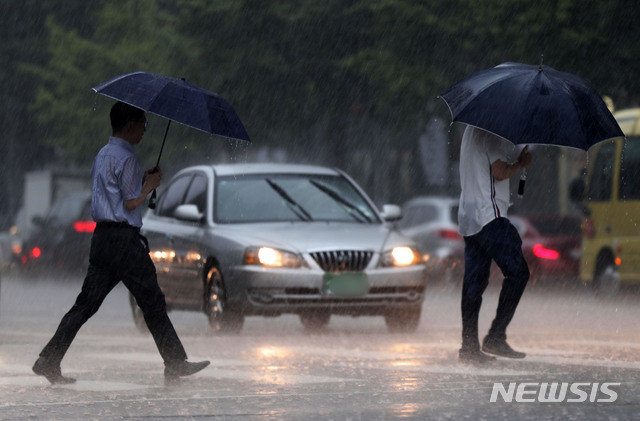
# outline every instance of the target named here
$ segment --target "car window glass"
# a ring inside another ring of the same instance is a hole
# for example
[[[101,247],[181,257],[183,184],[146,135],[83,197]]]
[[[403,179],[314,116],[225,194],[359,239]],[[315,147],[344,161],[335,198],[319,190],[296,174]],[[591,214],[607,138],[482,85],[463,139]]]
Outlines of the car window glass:
[[[438,215],[438,210],[436,206],[425,204],[420,205],[415,205],[407,207],[405,215],[398,226],[401,228],[408,228],[431,222],[437,219]]]
[[[327,221],[348,222],[369,220],[373,222],[379,222],[374,211],[362,196],[346,178],[339,176],[326,176],[293,174],[286,175],[219,177],[216,182],[214,216],[217,223],[263,222],[272,221],[302,221],[308,217],[275,190],[280,189],[292,200],[296,202],[314,221]],[[331,197],[331,194],[339,197],[353,206],[353,209]]]
[[[631,138],[625,140],[623,147],[622,153],[620,174],[619,187],[619,199],[624,200],[636,200],[640,199],[640,184],[637,180],[638,174],[640,174],[640,138]]]
[[[530,221],[535,228],[541,235],[550,237],[561,236],[579,236],[581,232],[581,218],[577,217],[558,217],[556,218],[532,218]]]
[[[450,212],[450,218],[453,223],[457,225],[458,223],[458,216],[459,206],[457,205],[455,205],[451,207]]]
[[[83,209],[90,200],[86,194],[69,194],[56,201],[47,215],[46,220],[46,224],[51,225],[66,225],[82,217],[81,214]]]
[[[412,227],[417,225],[417,222],[419,210],[416,206],[407,206],[403,211],[403,216],[401,220],[397,224],[398,228],[403,229]]]
[[[203,174],[196,174],[193,179],[188,189],[183,203],[188,204],[195,204],[200,212],[204,213],[206,210],[207,184],[207,177]]]
[[[616,143],[611,142],[603,145],[600,149],[595,160],[589,186],[589,201],[606,201],[610,200],[612,187],[613,175],[613,167]]]
[[[171,183],[163,194],[158,204],[157,210],[157,214],[161,216],[173,217],[175,209],[182,203],[188,185],[193,175],[189,174],[180,177],[176,179]]]
[[[417,216],[418,218],[417,223],[422,224],[434,221],[434,220],[438,219],[438,208],[435,206],[428,205],[420,207],[419,212]]]
[[[86,200],[81,212],[80,213],[79,219],[84,221],[88,221],[92,220],[91,209],[91,202],[90,198]]]

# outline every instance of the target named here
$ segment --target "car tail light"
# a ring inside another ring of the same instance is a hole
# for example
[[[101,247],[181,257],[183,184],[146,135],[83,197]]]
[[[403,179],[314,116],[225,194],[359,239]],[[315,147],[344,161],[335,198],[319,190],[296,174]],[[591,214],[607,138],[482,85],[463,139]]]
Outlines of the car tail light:
[[[462,236],[455,230],[451,229],[440,229],[435,231],[434,230],[433,235],[440,238],[448,240],[461,240]]]
[[[533,252],[536,257],[544,259],[556,260],[559,258],[559,254],[556,250],[550,249],[544,247],[540,244],[536,244],[533,248]]]
[[[73,223],[73,227],[76,232],[83,233],[90,233],[94,232],[96,226],[96,222],[92,221],[76,221]]]
[[[592,218],[587,218],[583,221],[582,226],[582,231],[585,236],[590,239],[594,237],[595,235],[595,225]]]
[[[37,259],[38,258],[41,256],[41,249],[38,247],[33,247],[30,252],[30,256]]]

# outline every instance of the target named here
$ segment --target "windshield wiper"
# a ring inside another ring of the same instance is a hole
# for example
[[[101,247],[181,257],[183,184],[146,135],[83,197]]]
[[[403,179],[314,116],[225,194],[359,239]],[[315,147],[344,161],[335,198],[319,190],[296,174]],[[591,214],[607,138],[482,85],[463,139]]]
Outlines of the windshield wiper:
[[[274,190],[283,198],[291,209],[301,220],[312,221],[313,219],[312,217],[302,206],[289,196],[289,194],[279,185],[266,177],[265,181],[270,185],[270,187]]]
[[[321,191],[336,201],[346,207],[347,213],[359,222],[366,222],[370,223],[372,222],[371,218],[364,213],[364,212],[344,198],[337,192],[325,185],[315,180],[310,179],[309,182]],[[356,213],[352,212],[355,211]]]

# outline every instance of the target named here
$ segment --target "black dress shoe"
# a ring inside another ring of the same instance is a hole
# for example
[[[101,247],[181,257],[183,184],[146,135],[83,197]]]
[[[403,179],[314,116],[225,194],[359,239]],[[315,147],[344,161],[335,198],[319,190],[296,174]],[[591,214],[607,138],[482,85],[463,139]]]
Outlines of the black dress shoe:
[[[525,353],[516,351],[509,346],[505,339],[494,339],[488,336],[483,341],[482,351],[495,355],[507,358],[518,359],[522,359],[526,357]]]
[[[32,369],[34,373],[38,375],[43,376],[52,384],[71,384],[76,382],[76,379],[68,377],[63,376],[61,373],[61,369],[59,365],[49,363],[46,358],[40,356],[35,363]]]
[[[495,357],[487,355],[477,349],[471,350],[459,349],[459,361],[466,364],[481,365],[488,364],[497,360]]]
[[[183,377],[191,375],[196,373],[207,367],[210,363],[209,361],[205,360],[206,361],[196,362],[180,361],[166,364],[164,372],[165,378],[169,382],[178,380],[180,376]]]

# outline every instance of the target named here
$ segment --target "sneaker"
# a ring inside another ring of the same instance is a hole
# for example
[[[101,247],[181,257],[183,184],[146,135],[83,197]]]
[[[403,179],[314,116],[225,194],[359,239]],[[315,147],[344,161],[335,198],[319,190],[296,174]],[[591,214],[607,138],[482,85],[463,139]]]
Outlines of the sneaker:
[[[197,362],[180,361],[172,363],[166,364],[164,372],[165,379],[168,383],[179,380],[179,377],[183,377],[191,375],[196,373],[207,367],[211,363],[206,360],[205,361]]]
[[[467,364],[480,365],[484,365],[496,361],[495,357],[487,355],[477,349],[471,350],[459,349],[459,362]]]
[[[71,384],[76,382],[76,379],[68,377],[63,376],[61,373],[61,369],[59,365],[53,365],[48,362],[46,358],[40,356],[35,363],[32,369],[34,373],[38,375],[43,376],[52,384]]]
[[[483,340],[482,351],[487,353],[507,358],[518,359],[522,359],[526,357],[525,353],[516,351],[509,346],[505,339],[493,339],[488,336]]]

